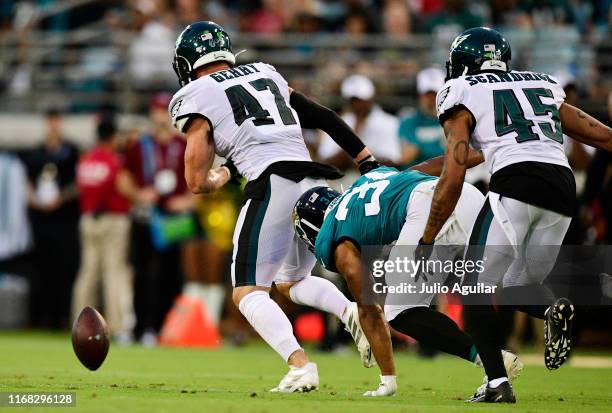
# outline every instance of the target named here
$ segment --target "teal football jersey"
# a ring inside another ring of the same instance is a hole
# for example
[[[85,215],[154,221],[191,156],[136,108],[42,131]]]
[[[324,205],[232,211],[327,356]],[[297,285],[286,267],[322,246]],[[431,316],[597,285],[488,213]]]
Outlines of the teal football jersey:
[[[318,261],[330,270],[335,271],[333,253],[336,245],[344,239],[351,239],[360,246],[371,245],[387,245],[397,240],[406,218],[406,209],[412,190],[420,183],[437,178],[416,171],[408,170],[401,172],[394,168],[386,167],[380,167],[359,178],[350,188],[332,202],[327,210],[325,219],[315,242],[315,255]]]

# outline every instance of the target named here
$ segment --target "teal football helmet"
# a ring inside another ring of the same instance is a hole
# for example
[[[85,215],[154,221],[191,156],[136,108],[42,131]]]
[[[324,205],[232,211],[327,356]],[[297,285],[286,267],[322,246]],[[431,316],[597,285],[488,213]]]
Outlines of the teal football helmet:
[[[197,68],[216,61],[224,61],[233,66],[235,63],[235,56],[232,50],[230,38],[224,29],[219,25],[210,21],[201,21],[189,25],[185,28],[176,40],[174,61],[173,66],[182,87],[194,79],[193,71]]]
[[[461,76],[475,74],[480,72],[489,70],[506,71],[510,71],[509,62],[511,59],[511,47],[507,40],[498,31],[485,27],[478,27],[466,30],[454,39],[450,49],[449,59],[446,64],[447,72],[446,80]]]

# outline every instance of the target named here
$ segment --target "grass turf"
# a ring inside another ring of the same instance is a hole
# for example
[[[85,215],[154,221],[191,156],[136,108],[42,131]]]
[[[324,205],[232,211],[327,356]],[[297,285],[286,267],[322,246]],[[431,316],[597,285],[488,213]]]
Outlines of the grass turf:
[[[257,344],[244,348],[227,348],[211,351],[180,349],[145,349],[138,346],[123,348],[112,346],[105,364],[97,372],[90,372],[81,366],[72,352],[69,336],[61,334],[25,333],[0,333],[0,391],[75,391],[77,395],[76,408],[68,411],[105,412],[281,412],[285,413],[296,412],[460,412],[464,411],[563,412],[612,412],[612,369],[566,367],[551,373],[541,366],[526,366],[515,385],[518,405],[470,405],[463,401],[481,382],[483,371],[460,360],[449,357],[439,357],[433,360],[422,360],[404,353],[396,353],[399,389],[396,397],[380,399],[366,399],[361,396],[363,391],[376,388],[378,370],[361,368],[357,354],[336,355],[310,352],[313,360],[317,362],[322,386],[317,393],[284,395],[270,394],[266,391],[275,385],[287,369],[277,355],[263,345]],[[30,411],[40,412],[47,409],[31,407]],[[26,407],[9,411],[28,411]]]

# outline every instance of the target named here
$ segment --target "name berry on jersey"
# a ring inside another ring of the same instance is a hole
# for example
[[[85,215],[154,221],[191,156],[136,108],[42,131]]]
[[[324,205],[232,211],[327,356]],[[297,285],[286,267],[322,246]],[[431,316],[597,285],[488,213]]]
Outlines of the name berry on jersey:
[[[245,65],[239,66],[225,70],[223,70],[210,74],[210,77],[220,83],[225,81],[252,74],[260,72],[254,64],[247,64]]]

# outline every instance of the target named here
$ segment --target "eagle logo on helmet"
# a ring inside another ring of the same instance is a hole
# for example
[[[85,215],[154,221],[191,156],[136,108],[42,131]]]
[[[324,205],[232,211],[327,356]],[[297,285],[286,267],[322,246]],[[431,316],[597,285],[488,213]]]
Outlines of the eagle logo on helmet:
[[[456,37],[451,46],[451,50],[456,48],[470,36],[470,34],[465,34],[467,35],[461,35],[457,37]]]

